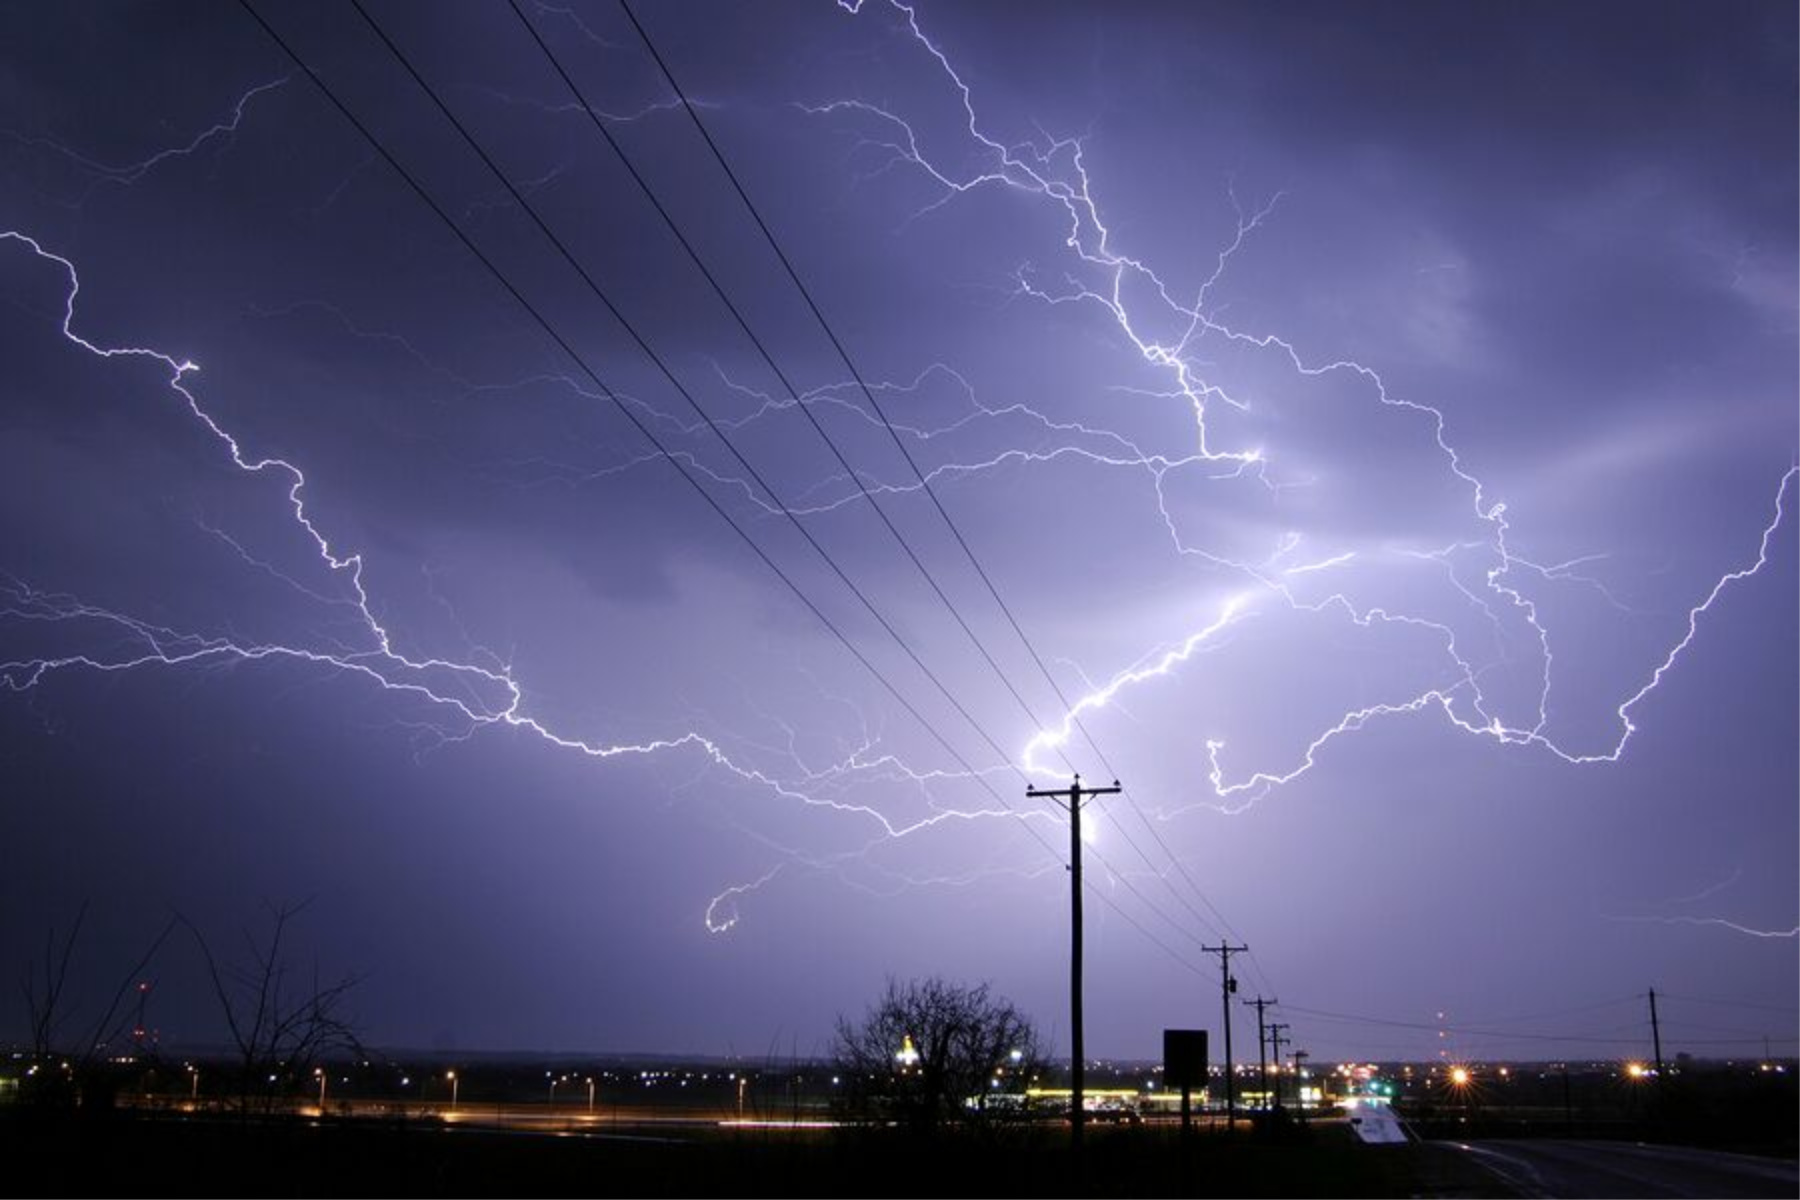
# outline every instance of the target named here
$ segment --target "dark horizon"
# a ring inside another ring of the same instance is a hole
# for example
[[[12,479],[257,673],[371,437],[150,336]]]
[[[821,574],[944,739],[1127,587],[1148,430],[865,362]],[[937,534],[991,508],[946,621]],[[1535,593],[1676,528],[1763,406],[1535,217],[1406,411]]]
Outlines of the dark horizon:
[[[19,17],[0,90],[0,340],[12,378],[0,411],[0,840],[0,964],[19,975],[87,908],[68,991],[91,1013],[173,913],[229,960],[271,904],[296,904],[294,963],[358,982],[351,1008],[373,1046],[659,1045],[696,1058],[775,1044],[815,1058],[893,975],[992,982],[1067,1056],[1068,826],[1025,787],[1122,780],[1086,825],[1086,1056],[1154,1060],[1163,1028],[1219,1026],[1218,942],[1248,942],[1232,1019],[1239,1062],[1257,1045],[1250,997],[1275,996],[1315,1061],[1493,1058],[1549,1044],[1592,1058],[1647,1055],[1646,989],[1660,993],[1666,1056],[1800,1047],[1800,364],[1800,127],[1794,6],[1314,4],[643,4],[638,16],[692,104],[681,104],[616,2],[497,5],[366,5],[372,18],[606,294],[595,296],[351,5],[257,2],[304,69],[239,8],[66,4]],[[221,1022],[193,938],[180,931],[156,958],[148,1018],[170,1043],[218,1040]],[[793,398],[669,234],[595,124],[615,139],[796,390]],[[689,117],[715,140],[832,331],[822,331]],[[385,149],[493,263],[501,284],[382,157]],[[0,1039],[29,1035],[19,989],[0,1002]],[[572,101],[533,31],[587,96]],[[305,69],[368,126],[371,147]],[[628,318],[679,388],[606,310]]]

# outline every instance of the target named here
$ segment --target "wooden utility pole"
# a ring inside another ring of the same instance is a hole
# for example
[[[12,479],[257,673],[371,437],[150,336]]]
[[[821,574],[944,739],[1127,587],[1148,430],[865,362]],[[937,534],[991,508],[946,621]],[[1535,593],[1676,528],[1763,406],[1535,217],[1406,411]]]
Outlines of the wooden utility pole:
[[[1070,1000],[1071,1020],[1071,1130],[1072,1146],[1078,1165],[1083,1139],[1085,1119],[1084,1098],[1085,1063],[1084,1059],[1082,989],[1083,936],[1080,814],[1083,800],[1093,796],[1119,793],[1122,789],[1117,780],[1109,787],[1084,788],[1077,773],[1069,789],[1027,789],[1027,798],[1048,798],[1063,806],[1069,814],[1071,891],[1071,943]]]
[[[1657,1086],[1659,1090],[1665,1089],[1664,1076],[1664,1064],[1660,1036],[1660,1029],[1655,988],[1651,987],[1648,993],[1650,1020],[1652,1028]]]
[[[1258,1015],[1259,1082],[1263,1097],[1263,1107],[1269,1107],[1268,1075],[1265,1048],[1266,1035],[1264,1021],[1266,1008],[1278,1004],[1279,1000],[1263,998],[1259,996],[1253,1000],[1242,1001],[1248,1006],[1256,1007]]]
[[[1231,1015],[1230,1002],[1238,984],[1230,972],[1229,961],[1232,954],[1247,952],[1247,945],[1232,945],[1223,942],[1220,946],[1202,946],[1203,951],[1220,955],[1222,978],[1222,998],[1224,1030],[1224,1054],[1227,1120],[1227,1132],[1233,1131],[1235,1116],[1235,1087],[1232,1048]]]
[[[1274,1106],[1277,1111],[1282,1110],[1280,1077],[1281,1067],[1280,1045],[1284,1041],[1291,1040],[1281,1037],[1281,1031],[1291,1027],[1288,1023],[1269,1022],[1267,1027],[1271,1056],[1276,1064],[1278,1074],[1274,1089]]]

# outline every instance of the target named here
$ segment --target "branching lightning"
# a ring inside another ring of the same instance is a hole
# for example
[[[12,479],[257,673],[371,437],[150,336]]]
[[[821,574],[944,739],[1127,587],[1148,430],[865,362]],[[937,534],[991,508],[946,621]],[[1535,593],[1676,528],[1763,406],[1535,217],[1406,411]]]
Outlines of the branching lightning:
[[[1005,282],[1009,301],[1095,312],[1167,386],[1112,388],[1121,403],[1178,408],[1192,431],[1177,448],[1154,447],[1093,422],[1053,417],[1020,400],[990,405],[952,364],[931,362],[910,379],[874,385],[902,400],[931,385],[954,388],[965,410],[949,420],[894,423],[898,434],[921,451],[925,482],[857,464],[858,479],[823,474],[784,511],[747,479],[704,453],[705,428],[638,397],[623,397],[656,425],[688,440],[675,457],[766,516],[823,516],[877,497],[905,495],[1010,468],[1078,462],[1092,468],[1142,474],[1174,555],[1231,579],[1226,598],[1196,601],[1191,633],[1138,652],[1125,666],[1087,678],[1067,711],[1023,742],[1016,767],[1048,778],[1084,719],[1139,697],[1146,708],[1157,703],[1157,682],[1181,679],[1252,620],[1275,612],[1423,636],[1439,658],[1427,684],[1351,708],[1297,738],[1298,753],[1267,765],[1230,763],[1224,738],[1205,736],[1202,770],[1218,811],[1238,812],[1315,769],[1331,744],[1385,719],[1431,714],[1462,734],[1544,752],[1572,766],[1617,763],[1639,729],[1634,716],[1697,639],[1716,601],[1767,566],[1799,469],[1782,475],[1757,547],[1687,609],[1685,630],[1611,712],[1615,735],[1582,747],[1553,732],[1554,637],[1526,580],[1589,588],[1623,619],[1640,615],[1591,570],[1605,552],[1544,564],[1514,552],[1505,508],[1455,445],[1443,409],[1393,394],[1376,369],[1350,359],[1312,360],[1284,335],[1229,324],[1212,297],[1243,249],[1277,219],[1283,194],[1236,209],[1236,222],[1192,295],[1181,294],[1156,267],[1122,249],[1103,213],[1082,138],[1045,136],[1014,143],[988,132],[971,87],[904,0],[885,1],[961,104],[966,155],[932,155],[906,113],[859,97],[802,105],[809,117],[855,125],[882,159],[865,184],[907,170],[940,190],[908,219],[917,222],[982,189],[1002,188],[1049,208],[1063,231],[1055,270],[1024,264]],[[767,742],[697,726],[643,741],[612,742],[563,729],[533,708],[509,660],[475,645],[460,659],[406,651],[369,592],[362,553],[340,548],[309,511],[306,474],[289,458],[255,455],[197,396],[198,363],[151,347],[104,345],[76,331],[77,265],[22,231],[3,231],[0,244],[66,280],[59,333],[87,356],[159,364],[171,399],[243,476],[271,481],[310,554],[305,571],[278,565],[211,524],[202,526],[250,569],[276,578],[310,600],[351,613],[354,637],[269,641],[180,629],[0,576],[0,621],[81,630],[89,651],[0,661],[0,691],[27,692],[55,675],[287,662],[334,673],[417,704],[434,738],[454,742],[488,729],[510,729],[597,761],[676,755],[793,807],[834,816],[867,833],[847,850],[824,853],[760,839],[778,859],[774,866],[713,896],[702,917],[714,934],[736,926],[742,899],[796,873],[834,873],[851,887],[871,887],[843,872],[850,862],[896,886],[951,885],[1023,870],[999,860],[959,873],[916,874],[870,863],[872,848],[969,821],[1060,820],[1053,814],[953,803],[975,780],[969,772],[918,768],[889,746],[848,699],[863,732],[828,759],[804,753],[791,722],[758,710],[778,732]],[[1419,422],[1480,535],[1423,551],[1414,545],[1317,546],[1292,529],[1255,556],[1210,545],[1187,529],[1170,490],[1178,479],[1280,493],[1314,484],[1275,444],[1241,434],[1264,401],[1219,379],[1201,350],[1239,353],[1278,362],[1296,382],[1333,378],[1357,387],[1363,403]],[[1534,698],[1515,712],[1482,683],[1491,667],[1452,618],[1357,600],[1351,585],[1323,595],[1311,588],[1397,560],[1438,571],[1493,633],[1496,658],[1505,658],[1518,629],[1534,665]],[[289,82],[285,75],[245,91],[223,120],[134,164],[107,165],[47,139],[9,132],[14,142],[51,149],[100,185],[134,183],[156,168],[236,133],[256,98]],[[731,431],[778,418],[799,403],[879,427],[848,381],[826,384],[789,399],[762,392],[717,367],[718,385],[748,408],[717,423]],[[476,381],[434,363],[402,336],[368,329],[332,305],[322,305],[351,336],[392,345],[468,397],[549,383],[598,401],[592,390],[567,373],[534,374],[512,381]],[[658,454],[631,450],[599,464],[549,455],[494,464],[512,482],[580,486],[654,463]],[[1727,928],[1753,937],[1794,938],[1800,931],[1761,930],[1710,917],[1616,917]],[[539,1],[537,12],[564,19],[595,46],[617,49],[573,11]],[[600,116],[615,124],[646,120],[676,107],[664,100]],[[562,161],[517,184],[527,194],[559,185],[570,168]],[[491,99],[552,114],[579,110],[489,90]],[[903,812],[866,795],[914,792]],[[465,216],[504,203],[486,196],[464,207]],[[1015,765],[995,763],[973,774],[1010,774]],[[316,302],[260,312],[278,318]],[[839,0],[853,16],[866,0]]]
[[[337,549],[307,511],[307,478],[300,467],[281,457],[256,457],[208,411],[191,387],[200,365],[146,346],[103,346],[75,330],[81,282],[75,263],[18,230],[0,231],[0,246],[20,247],[61,273],[66,282],[59,329],[66,342],[99,359],[143,359],[166,368],[168,390],[188,416],[206,430],[235,467],[245,475],[277,479],[292,523],[309,541],[317,563],[345,592],[339,599],[252,555],[225,532],[203,525],[247,563],[321,602],[348,606],[355,612],[363,644],[326,646],[257,641],[178,630],[11,578],[0,578],[0,619],[30,625],[80,626],[105,650],[0,661],[0,690],[24,693],[57,673],[122,671],[287,661],[342,674],[419,703],[438,716],[430,726],[440,740],[462,740],[485,728],[505,727],[532,735],[553,746],[598,760],[686,752],[783,801],[872,823],[882,840],[905,838],[950,821],[1048,819],[1047,813],[1019,813],[994,807],[956,808],[936,801],[938,789],[969,782],[959,771],[915,771],[868,736],[837,763],[808,767],[793,753],[787,776],[744,763],[717,738],[695,731],[640,742],[608,743],[560,731],[526,709],[526,691],[507,664],[408,655],[396,648],[394,635],[376,614],[365,581],[362,555]],[[921,817],[895,818],[875,805],[838,798],[858,782],[905,781],[925,793],[933,807]],[[737,918],[714,920],[719,906],[776,878],[780,866],[749,884],[726,889],[705,910],[708,928],[723,933]]]
[[[1647,915],[1609,916],[1609,920],[1625,922],[1726,929],[1735,933],[1759,939],[1791,939],[1800,938],[1800,925],[1787,929],[1765,929],[1744,925],[1724,918],[1681,915],[1669,916]]]
[[[1145,363],[1170,377],[1168,391],[1136,394],[1181,403],[1193,414],[1194,445],[1184,458],[1136,454],[1123,464],[1148,470],[1156,480],[1160,515],[1176,551],[1240,574],[1251,589],[1232,596],[1177,648],[1120,671],[1078,699],[1057,728],[1041,731],[1027,743],[1020,758],[1031,770],[1047,770],[1035,754],[1067,741],[1072,722],[1083,713],[1110,703],[1124,691],[1175,673],[1227,629],[1257,612],[1259,598],[1307,612],[1342,611],[1359,624],[1404,622],[1440,632],[1455,684],[1353,709],[1313,737],[1292,765],[1226,774],[1221,740],[1208,740],[1209,780],[1215,795],[1234,809],[1311,771],[1327,744],[1383,718],[1435,710],[1461,732],[1509,745],[1535,747],[1576,765],[1617,762],[1637,729],[1632,713],[1659,686],[1697,636],[1703,618],[1731,585],[1752,577],[1766,565],[1797,471],[1783,474],[1753,560],[1723,575],[1687,614],[1686,631],[1616,710],[1617,737],[1601,747],[1571,748],[1548,733],[1554,658],[1552,638],[1533,600],[1513,581],[1520,574],[1577,581],[1597,589],[1616,609],[1628,609],[1602,584],[1575,571],[1601,554],[1545,567],[1519,557],[1509,548],[1506,512],[1450,439],[1447,418],[1438,407],[1393,395],[1375,369],[1350,359],[1310,363],[1293,343],[1277,334],[1247,332],[1226,323],[1207,301],[1246,240],[1272,217],[1281,194],[1251,212],[1239,207],[1236,228],[1190,301],[1183,300],[1153,267],[1117,249],[1086,166],[1083,139],[1049,137],[1012,144],[986,132],[970,85],[922,27],[915,8],[902,0],[887,0],[913,42],[924,50],[959,99],[973,167],[960,171],[928,156],[914,124],[891,108],[853,97],[802,106],[811,115],[859,118],[875,128],[863,141],[887,156],[871,179],[902,168],[919,172],[942,192],[912,215],[915,221],[980,188],[1003,188],[1040,200],[1060,213],[1072,266],[1054,286],[1027,265],[1014,278],[1015,295],[1050,305],[1086,305],[1105,315]],[[1161,486],[1171,470],[1198,462],[1224,465],[1233,477],[1251,471],[1271,487],[1289,486],[1278,447],[1222,445],[1209,431],[1209,409],[1216,403],[1244,413],[1252,404],[1208,379],[1206,363],[1194,352],[1205,338],[1226,346],[1277,355],[1299,379],[1339,374],[1363,382],[1379,405],[1415,414],[1425,422],[1446,470],[1469,494],[1473,518],[1489,532],[1482,542],[1452,548],[1488,555],[1480,596],[1457,582],[1457,587],[1495,623],[1503,612],[1522,622],[1537,647],[1541,673],[1536,703],[1524,723],[1497,715],[1481,686],[1481,671],[1458,651],[1454,633],[1439,620],[1357,604],[1343,591],[1313,602],[1299,599],[1288,580],[1346,565],[1358,555],[1349,549],[1303,565],[1270,570],[1298,541],[1290,536],[1262,564],[1244,561],[1186,540]],[[1181,332],[1173,339],[1157,339],[1144,330],[1168,322]],[[1127,297],[1148,294],[1159,308],[1152,314]],[[852,15],[867,7],[862,0],[839,0]],[[1092,272],[1099,281],[1083,282],[1076,272]]]
[[[193,156],[215,140],[228,139],[237,134],[251,105],[257,98],[284,86],[292,77],[284,75],[252,87],[239,96],[226,117],[199,131],[185,142],[164,148],[140,160],[122,163],[106,163],[50,137],[11,130],[0,131],[0,135],[20,145],[46,149],[63,159],[90,179],[73,206],[79,208],[96,188],[108,185],[131,186],[165,163]]]

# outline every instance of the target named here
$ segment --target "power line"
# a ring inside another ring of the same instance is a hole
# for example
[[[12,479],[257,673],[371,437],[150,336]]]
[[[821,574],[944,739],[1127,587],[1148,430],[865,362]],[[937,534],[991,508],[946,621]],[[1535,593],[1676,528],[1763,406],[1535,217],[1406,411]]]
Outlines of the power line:
[[[1426,1031],[1444,1030],[1465,1036],[1489,1038],[1500,1041],[1588,1042],[1608,1044],[1642,1044],[1643,1037],[1630,1038],[1599,1036],[1593,1033],[1555,1034],[1551,1033],[1485,1029],[1415,1022],[1322,1010],[1284,1003],[1283,1009],[1326,1020]],[[1760,1037],[1745,1039],[1683,1039],[1684,1043],[1698,1045],[1723,1045],[1761,1041]]]
[[[1634,1005],[1644,998],[1642,993],[1635,993],[1630,995],[1586,1004],[1505,1017],[1486,1016],[1469,1019],[1471,1024],[1480,1025],[1506,1024],[1582,1013],[1623,1006],[1629,1004]]]
[[[526,196],[517,187],[359,0],[351,0],[352,6],[400,66],[408,74],[554,248],[675,389],[682,396],[850,592],[986,744],[1022,778],[1027,778],[997,741],[950,690],[845,571],[699,403],[551,227]],[[1199,942],[1190,932],[1165,914],[1127,879],[1113,871],[1119,883],[1181,934]],[[984,777],[980,782],[1005,808],[1012,809]],[[973,769],[959,756],[958,760],[972,773]]]
[[[1672,1018],[1664,1014],[1662,1021],[1663,1027],[1678,1030],[1692,1029],[1713,1033],[1731,1033],[1760,1038],[1761,1032],[1753,1028],[1720,1026],[1694,1021],[1677,1016]],[[1666,994],[1658,991],[1659,1000],[1668,998]]]
[[[571,76],[515,0],[508,0],[512,11],[569,92],[671,234],[765,364],[824,443],[899,546],[1034,726],[1041,727],[1041,722],[894,521],[833,438],[804,401],[801,394],[679,226],[631,158],[597,114]]]
[[[1021,825],[1054,860],[1061,861],[1051,844],[996,790],[866,656],[724,508],[619,397],[586,360],[431,195],[416,178],[335,93],[325,81],[256,9],[249,0],[239,0],[240,6],[313,83],[324,96],[552,340],[700,496],[821,623],[946,752],[1007,811],[1020,819]],[[1200,970],[1149,932],[1097,887],[1094,893],[1127,922],[1190,971]]]
[[[845,365],[864,397],[919,482],[932,504],[1025,649],[1052,690],[1071,722],[1080,732],[1109,774],[1117,778],[1117,772],[1084,724],[1011,609],[931,484],[929,478],[916,461],[848,351],[759,210],[755,204],[664,58],[626,0],[620,0],[620,5],[655,63],[718,165],[766,241],[840,359]],[[1127,842],[1197,920],[1218,932],[1222,929],[1222,935],[1238,936],[1229,922],[1199,887],[1181,859],[1172,850],[1129,792],[1124,798],[1155,841],[1202,903],[1218,918],[1218,927],[1201,915],[1182,897],[1156,868],[1122,823],[1112,818]],[[588,115],[622,159],[627,158],[558,61],[517,6],[516,0],[509,0],[516,14],[527,27]],[[873,504],[874,500],[853,470],[850,476]],[[648,187],[628,163],[628,168],[648,193]],[[1008,689],[1017,698],[1018,694],[1008,682]]]
[[[861,474],[849,461],[841,446],[812,412],[799,390],[777,363],[773,355],[676,221],[631,157],[601,118],[562,62],[520,7],[517,0],[507,0],[514,14],[569,94],[587,117],[590,124],[624,168],[671,235],[725,308],[734,322],[793,401],[795,406],[830,450],[847,477],[869,504],[887,530],[945,608],[1034,728],[1042,730],[1045,725],[955,603],[913,545],[893,520],[880,500],[863,481]],[[1168,886],[1175,899],[1184,906],[1195,919],[1215,932],[1220,931],[1168,882],[1125,825],[1107,812],[1106,817],[1114,823],[1130,848],[1142,859],[1148,869]],[[1055,751],[1072,773],[1076,769],[1060,745]],[[1090,736],[1087,740],[1110,772],[1111,766]],[[891,436],[898,436],[884,414],[877,412]],[[1184,869],[1165,844],[1163,848],[1179,869]],[[1138,810],[1153,836],[1161,841],[1155,830]],[[774,246],[776,253],[786,264],[786,258],[778,246]],[[748,198],[739,187],[739,194],[748,205]],[[1059,692],[1058,696],[1067,708],[1067,701]],[[857,369],[846,360],[854,375]],[[728,175],[731,170],[720,159]],[[683,94],[680,101],[685,105],[687,99]],[[974,562],[978,572],[981,564]],[[752,216],[758,216],[752,206]],[[732,175],[734,187],[738,183]],[[797,276],[793,276],[795,283],[799,283]],[[858,374],[857,383],[863,382]],[[914,463],[915,474],[919,470]],[[767,226],[762,226],[767,235]]]
[[[359,0],[351,0],[351,5],[400,66],[408,74],[554,248],[668,382],[682,396],[735,459],[781,511],[791,525],[931,683],[1003,762],[1011,763],[1010,756],[964,706],[805,525],[757,468],[748,460],[607,293],[474,136]]]
[[[1013,808],[868,658],[719,503],[642,420],[618,396],[587,361],[475,243],[359,118],[342,102],[317,73],[247,0],[238,0],[243,7],[420,198],[604,395],[681,475],[797,598],[973,779],[985,786],[1011,812]]]
[[[901,438],[850,355],[737,176],[647,32],[625,0],[620,0],[620,5],[686,113],[811,312],[901,454],[921,482],[924,490],[1013,628],[1056,693],[1066,712],[1072,708],[1064,695],[947,510]],[[1088,741],[1110,774],[1113,768],[1089,737]]]
[[[1746,1001],[1725,999],[1715,999],[1665,992],[1659,993],[1666,999],[1679,1000],[1683,1002],[1761,1010],[1780,1013],[1793,1017],[1800,1014],[1800,1010],[1793,1006],[1770,1005]]]

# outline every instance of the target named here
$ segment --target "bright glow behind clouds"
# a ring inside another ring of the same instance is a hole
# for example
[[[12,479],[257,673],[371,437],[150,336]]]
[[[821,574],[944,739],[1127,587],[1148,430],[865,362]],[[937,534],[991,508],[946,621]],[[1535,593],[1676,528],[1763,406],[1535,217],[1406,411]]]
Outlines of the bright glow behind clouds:
[[[1001,18],[870,4],[858,12],[734,13],[739,30],[652,25],[978,555],[1130,792],[1096,824],[1098,954],[1184,988],[1224,913],[1283,991],[1336,992],[1325,1008],[1389,1011],[1356,973],[1439,987],[1423,944],[1511,905],[1523,934],[1631,940],[1566,979],[1578,995],[1617,971],[1676,975],[1724,953],[1737,987],[1792,999],[1792,742],[1792,672],[1708,679],[1694,659],[1793,629],[1793,335],[1791,142],[1757,124],[1758,75],[1649,145],[1605,106],[1520,112],[1492,62],[1459,81],[1419,69],[1457,121],[1410,109],[1345,62],[1447,39],[1441,13],[1404,32],[1357,26],[1335,59],[1289,18],[1234,9],[1135,15],[1092,57],[1086,16],[1038,16],[1029,56]],[[999,761],[821,569],[683,401],[647,371],[354,23],[303,10],[270,12],[490,247],[725,503],[979,770],[972,779],[836,648],[532,328],[255,32],[222,22],[198,46],[245,82],[215,94],[167,75],[116,83],[164,99],[179,138],[122,123],[58,124],[56,79],[30,80],[5,163],[14,234],[0,244],[20,379],[8,437],[8,734],[43,795],[87,795],[104,812],[151,777],[170,791],[113,819],[243,831],[255,868],[209,867],[206,902],[224,912],[259,888],[335,894],[327,926],[346,929],[389,855],[462,861],[506,898],[486,909],[430,871],[409,879],[482,960],[533,977],[572,939],[670,980],[755,979],[729,1038],[783,1024],[816,1031],[886,969],[991,976],[1049,1016],[1057,1006],[1055,929],[1016,936],[1056,903],[1062,872],[1011,811],[1058,849],[1061,817],[1020,800],[1026,775],[1110,777],[993,606],[871,412],[780,279],[611,8],[535,15],[622,118],[613,125],[1026,700],[1011,700],[721,315],[515,30],[472,8],[439,28],[379,13],[590,263],[701,400],[1014,762]],[[718,1045],[708,1009],[615,993],[596,1026],[547,1006],[509,1019],[474,992],[426,1004],[398,983],[377,1004],[395,1030],[496,1042]],[[1410,855],[1447,861],[1476,831],[1510,867],[1422,915]],[[1354,869],[1392,938],[1322,932],[1308,895]],[[1166,1013],[1142,993],[1100,996],[1102,1036],[1137,1050]],[[270,818],[224,798],[268,790],[326,806],[316,827],[265,840]],[[1597,71],[1633,95],[1671,86],[1622,56],[1553,76],[1573,106]],[[1567,799],[1610,821],[1604,845],[1667,828],[1607,871],[1570,873],[1599,843]],[[87,836],[49,802],[15,812],[13,836],[58,847]],[[1756,39],[1748,28],[1649,61],[1706,66]],[[1769,159],[1787,164],[1766,207],[1722,184]],[[400,917],[352,941],[383,962],[413,953]],[[1703,729],[1721,690],[1750,711],[1728,750]],[[1176,28],[1255,49],[1173,60]],[[1736,870],[1741,883],[1691,909],[1668,900]],[[798,999],[781,982],[818,956],[828,984]],[[1323,55],[1304,113],[1288,76],[1305,55]],[[27,878],[40,909],[68,899],[72,879]],[[1486,130],[1479,188],[1467,184],[1469,130]],[[142,886],[177,903],[184,885],[142,865]],[[379,826],[371,845],[345,853],[339,839],[360,820]],[[170,750],[131,742],[176,712]],[[171,764],[209,762],[208,801]],[[77,765],[54,739],[117,747]],[[1487,30],[1498,47],[1530,43],[1524,23]],[[1600,54],[1606,40],[1578,17],[1568,37]],[[1442,828],[1404,834],[1422,803]],[[1706,765],[1684,781],[1657,754]],[[1588,139],[1584,156],[1534,131]]]

